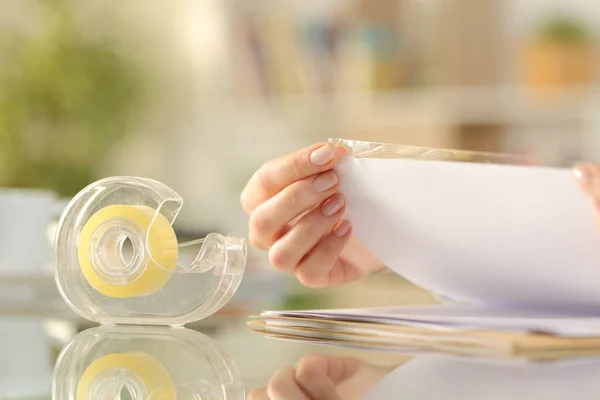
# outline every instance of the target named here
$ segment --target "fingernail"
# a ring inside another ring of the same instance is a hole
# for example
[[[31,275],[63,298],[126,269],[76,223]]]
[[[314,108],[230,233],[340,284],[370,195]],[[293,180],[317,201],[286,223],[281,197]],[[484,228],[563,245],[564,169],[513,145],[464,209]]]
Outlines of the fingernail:
[[[328,217],[333,215],[339,211],[344,205],[345,202],[342,196],[333,196],[324,203],[321,209],[321,210],[323,214],[324,215]]]
[[[349,153],[347,149],[339,145],[335,147],[335,152],[341,157],[349,156]]]
[[[313,180],[312,185],[313,189],[317,192],[323,192],[332,188],[338,183],[338,178],[337,174],[332,171],[330,171],[320,174]]]
[[[333,159],[335,154],[334,151],[330,145],[327,144],[313,151],[310,155],[310,161],[314,164],[319,166],[324,165],[328,163]]]
[[[342,221],[336,225],[333,231],[334,236],[341,238],[343,237],[350,231],[351,225],[348,220],[344,220]]]

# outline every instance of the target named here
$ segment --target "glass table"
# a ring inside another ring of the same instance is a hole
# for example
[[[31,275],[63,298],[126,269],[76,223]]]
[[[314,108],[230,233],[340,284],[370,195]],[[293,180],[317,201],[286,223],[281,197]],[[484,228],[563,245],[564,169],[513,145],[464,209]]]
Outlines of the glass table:
[[[0,399],[97,399],[102,400],[165,399],[377,399],[473,400],[490,399],[600,399],[600,358],[590,357],[548,362],[530,362],[522,360],[496,360],[427,353],[401,353],[328,346],[267,338],[251,331],[245,317],[224,315],[216,316],[190,328],[99,326],[81,323],[68,312],[54,296],[49,281],[41,279],[37,282],[21,280],[21,284],[30,288],[29,305],[23,290],[17,290],[19,279],[4,285],[5,297],[0,302]],[[45,297],[45,302],[33,301],[33,292]],[[7,292],[9,286],[24,297],[18,298]]]

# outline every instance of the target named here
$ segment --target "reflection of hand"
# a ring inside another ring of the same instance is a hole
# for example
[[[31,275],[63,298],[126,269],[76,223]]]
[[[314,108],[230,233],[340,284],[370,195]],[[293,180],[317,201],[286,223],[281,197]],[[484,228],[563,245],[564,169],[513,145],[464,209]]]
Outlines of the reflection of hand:
[[[362,399],[371,388],[389,372],[389,370],[375,366],[354,358],[314,354],[304,357],[295,367],[282,369],[275,373],[269,382],[267,388],[257,389],[249,393],[249,400],[347,400]]]
[[[254,174],[241,194],[241,202],[245,210],[250,215],[249,239],[253,246],[268,251],[271,264],[279,270],[294,273],[303,284],[312,287],[326,287],[345,283],[361,278],[383,267],[353,236],[350,222],[342,218],[345,207],[344,198],[338,193],[339,179],[333,169],[346,153],[344,149],[325,143],[319,143],[267,162]]]

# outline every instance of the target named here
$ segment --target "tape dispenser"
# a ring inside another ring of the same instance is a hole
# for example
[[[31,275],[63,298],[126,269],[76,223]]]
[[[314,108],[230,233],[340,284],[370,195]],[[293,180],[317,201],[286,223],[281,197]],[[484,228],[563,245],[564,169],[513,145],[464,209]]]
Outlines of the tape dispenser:
[[[52,398],[58,400],[118,399],[171,400],[196,399],[245,400],[245,391],[241,375],[232,357],[214,340],[199,332],[184,328],[174,329],[166,327],[131,326],[102,326],[86,330],[75,336],[59,355],[53,373]]]
[[[175,326],[202,319],[212,315],[224,306],[236,292],[244,274],[247,256],[247,244],[243,237],[237,234],[223,235],[214,232],[200,240],[179,244],[172,225],[183,204],[183,200],[173,189],[155,180],[137,177],[109,177],[91,184],[76,195],[64,210],[58,225],[55,240],[55,280],[62,297],[75,312],[84,318],[103,324],[165,325]]]

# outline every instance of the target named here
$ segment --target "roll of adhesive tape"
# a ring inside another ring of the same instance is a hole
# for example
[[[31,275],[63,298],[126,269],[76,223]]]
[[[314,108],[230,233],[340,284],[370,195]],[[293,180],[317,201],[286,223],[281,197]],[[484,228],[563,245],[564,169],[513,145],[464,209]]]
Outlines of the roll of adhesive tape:
[[[95,360],[86,368],[78,382],[76,399],[81,400],[111,398],[120,398],[122,390],[126,390],[135,395],[130,397],[152,400],[175,400],[177,396],[177,391],[168,370],[155,358],[145,353],[133,353],[118,353],[108,354]]]
[[[84,277],[91,286],[103,295],[114,298],[124,298],[140,296],[154,293],[166,284],[177,264],[178,248],[176,235],[168,220],[154,209],[148,206],[112,205],[101,209],[91,216],[82,229],[79,240],[78,251],[79,264]],[[134,243],[132,261],[128,262],[114,257],[101,260],[102,254],[116,253],[117,241],[112,239],[111,246],[104,246],[100,231],[112,230],[112,237],[118,236],[121,242],[127,237]],[[129,270],[128,274],[117,279],[106,279],[106,272],[122,273],[120,271]],[[118,232],[134,232],[133,238],[124,233]]]

